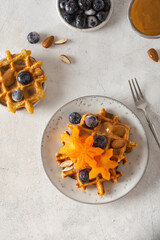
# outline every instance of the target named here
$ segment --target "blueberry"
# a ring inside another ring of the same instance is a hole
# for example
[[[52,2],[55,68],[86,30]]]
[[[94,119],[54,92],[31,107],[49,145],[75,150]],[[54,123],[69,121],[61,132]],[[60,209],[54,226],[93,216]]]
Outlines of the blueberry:
[[[93,3],[93,8],[95,11],[99,11],[103,9],[105,5],[103,0],[94,0]]]
[[[30,73],[28,72],[20,72],[17,77],[18,82],[22,84],[22,85],[26,85],[30,83],[31,81],[32,83],[32,78]]]
[[[82,169],[79,173],[79,180],[83,183],[88,183],[89,181],[89,173],[85,168],[83,171]]]
[[[59,6],[61,10],[65,10],[65,5],[68,0],[60,0],[59,2]]]
[[[96,13],[96,11],[92,9],[88,9],[90,10],[86,10],[85,13],[86,15],[91,16],[95,15]]]
[[[98,135],[94,137],[94,144],[93,142],[94,147],[98,147],[104,149],[106,147],[107,143],[107,138],[105,136],[101,135]]]
[[[77,4],[78,4],[78,0],[71,0],[73,2]],[[69,1],[70,1],[70,0],[66,0]]]
[[[105,21],[108,15],[108,12],[107,12],[102,11],[98,12],[96,16],[98,20],[102,22]]]
[[[92,1],[90,0],[78,0],[78,4],[81,9],[84,10],[89,10],[92,6]]]
[[[12,99],[16,102],[18,102],[22,100],[23,98],[23,93],[20,89],[16,89],[13,93],[12,91]]]
[[[81,15],[79,14],[84,14],[84,11],[81,9],[80,9],[76,12],[76,16]]]
[[[87,115],[85,119],[85,123],[88,128],[92,129],[96,127],[98,123],[98,120],[96,116],[91,115]]]
[[[104,0],[104,5],[105,3],[104,9],[105,11],[109,11],[111,7],[111,3],[110,0]]]
[[[94,16],[89,16],[87,20],[88,24],[88,26],[89,28],[96,27],[98,23],[97,18]]]
[[[65,21],[70,24],[73,22],[75,17],[74,16],[74,15],[69,14],[65,13],[64,16],[63,16]]]
[[[86,27],[86,18],[85,14],[81,13],[82,14],[77,15],[76,20],[76,27],[82,29]]]
[[[40,38],[38,33],[36,32],[30,32],[27,37],[28,41],[32,44],[34,44],[38,42]]]
[[[78,5],[76,1],[70,0],[67,2],[66,1],[65,7],[66,13],[70,14],[74,14],[78,9]]]
[[[81,115],[80,114],[76,112],[72,112],[69,116],[69,119],[70,123],[75,124],[79,124],[81,120]]]

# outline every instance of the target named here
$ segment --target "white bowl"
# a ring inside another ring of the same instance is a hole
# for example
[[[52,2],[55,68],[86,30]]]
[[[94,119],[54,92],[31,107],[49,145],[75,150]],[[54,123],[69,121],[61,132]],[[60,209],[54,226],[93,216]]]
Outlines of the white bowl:
[[[70,24],[65,21],[59,7],[59,0],[55,0],[57,1],[56,4],[58,14],[61,20],[65,25],[71,29],[76,30],[83,32],[88,32],[95,31],[102,28],[109,20],[112,14],[113,10],[113,0],[110,0],[111,4],[111,9],[110,7],[109,13],[105,21],[99,24],[98,26],[91,28],[80,29]]]

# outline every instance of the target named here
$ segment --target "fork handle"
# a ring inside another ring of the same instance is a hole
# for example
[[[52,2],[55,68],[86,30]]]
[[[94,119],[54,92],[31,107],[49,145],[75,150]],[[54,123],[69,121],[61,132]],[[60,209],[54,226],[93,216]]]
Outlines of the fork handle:
[[[147,121],[153,135],[160,149],[160,140],[157,133],[156,129],[154,125],[149,118],[147,114],[145,114],[146,116]]]

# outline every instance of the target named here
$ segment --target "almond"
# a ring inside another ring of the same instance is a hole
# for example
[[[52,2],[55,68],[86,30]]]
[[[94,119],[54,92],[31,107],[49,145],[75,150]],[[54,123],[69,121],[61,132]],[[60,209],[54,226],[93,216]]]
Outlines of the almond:
[[[67,167],[62,170],[62,172],[66,172],[71,170],[75,167],[73,166],[69,167]]]
[[[60,167],[64,168],[69,167],[74,164],[73,163],[71,160],[67,160],[63,162],[60,164]]]
[[[113,140],[111,144],[111,147],[115,149],[121,148],[124,147],[125,143],[126,142],[122,139],[115,139],[117,140]]]
[[[114,115],[112,113],[106,112],[105,117],[110,118],[108,119],[113,119],[114,117]]]
[[[70,59],[66,56],[64,55],[60,55],[60,58],[64,63],[71,64],[71,63]]]
[[[153,61],[158,62],[159,61],[159,57],[157,51],[155,49],[151,48],[152,49],[149,49],[147,53],[148,53],[148,55]]]
[[[43,47],[45,48],[49,48],[52,44],[54,40],[54,36],[50,36],[44,40],[42,44]]]
[[[127,147],[125,153],[130,153],[132,151],[132,147]]]
[[[57,45],[61,45],[66,43],[67,41],[67,39],[62,39],[55,41],[54,44]]]

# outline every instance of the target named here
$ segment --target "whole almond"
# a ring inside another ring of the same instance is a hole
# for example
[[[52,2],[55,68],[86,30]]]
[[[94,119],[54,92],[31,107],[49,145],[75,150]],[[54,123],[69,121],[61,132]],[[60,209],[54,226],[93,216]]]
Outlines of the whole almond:
[[[157,51],[155,49],[151,48],[152,49],[149,49],[147,53],[148,53],[148,55],[153,61],[158,62],[159,61],[159,57]]]
[[[64,63],[71,64],[71,62],[69,58],[65,55],[60,55],[60,58]]]
[[[73,162],[71,160],[67,160],[63,162],[60,164],[60,167],[64,168],[69,167],[73,165]]]
[[[69,166],[71,167],[67,167],[62,170],[62,172],[66,172],[71,170],[75,167],[73,166]]]
[[[125,153],[130,153],[132,151],[132,147],[127,147]]]
[[[61,45],[66,43],[67,41],[67,39],[62,39],[55,41],[54,44],[57,45]]]
[[[52,44],[54,40],[54,36],[49,36],[49,37],[45,39],[42,43],[42,46],[45,48],[49,48]]]
[[[112,146],[115,150],[116,149],[124,147],[125,143],[126,142],[122,139],[115,139],[117,140],[113,140],[111,144],[111,148]]]

